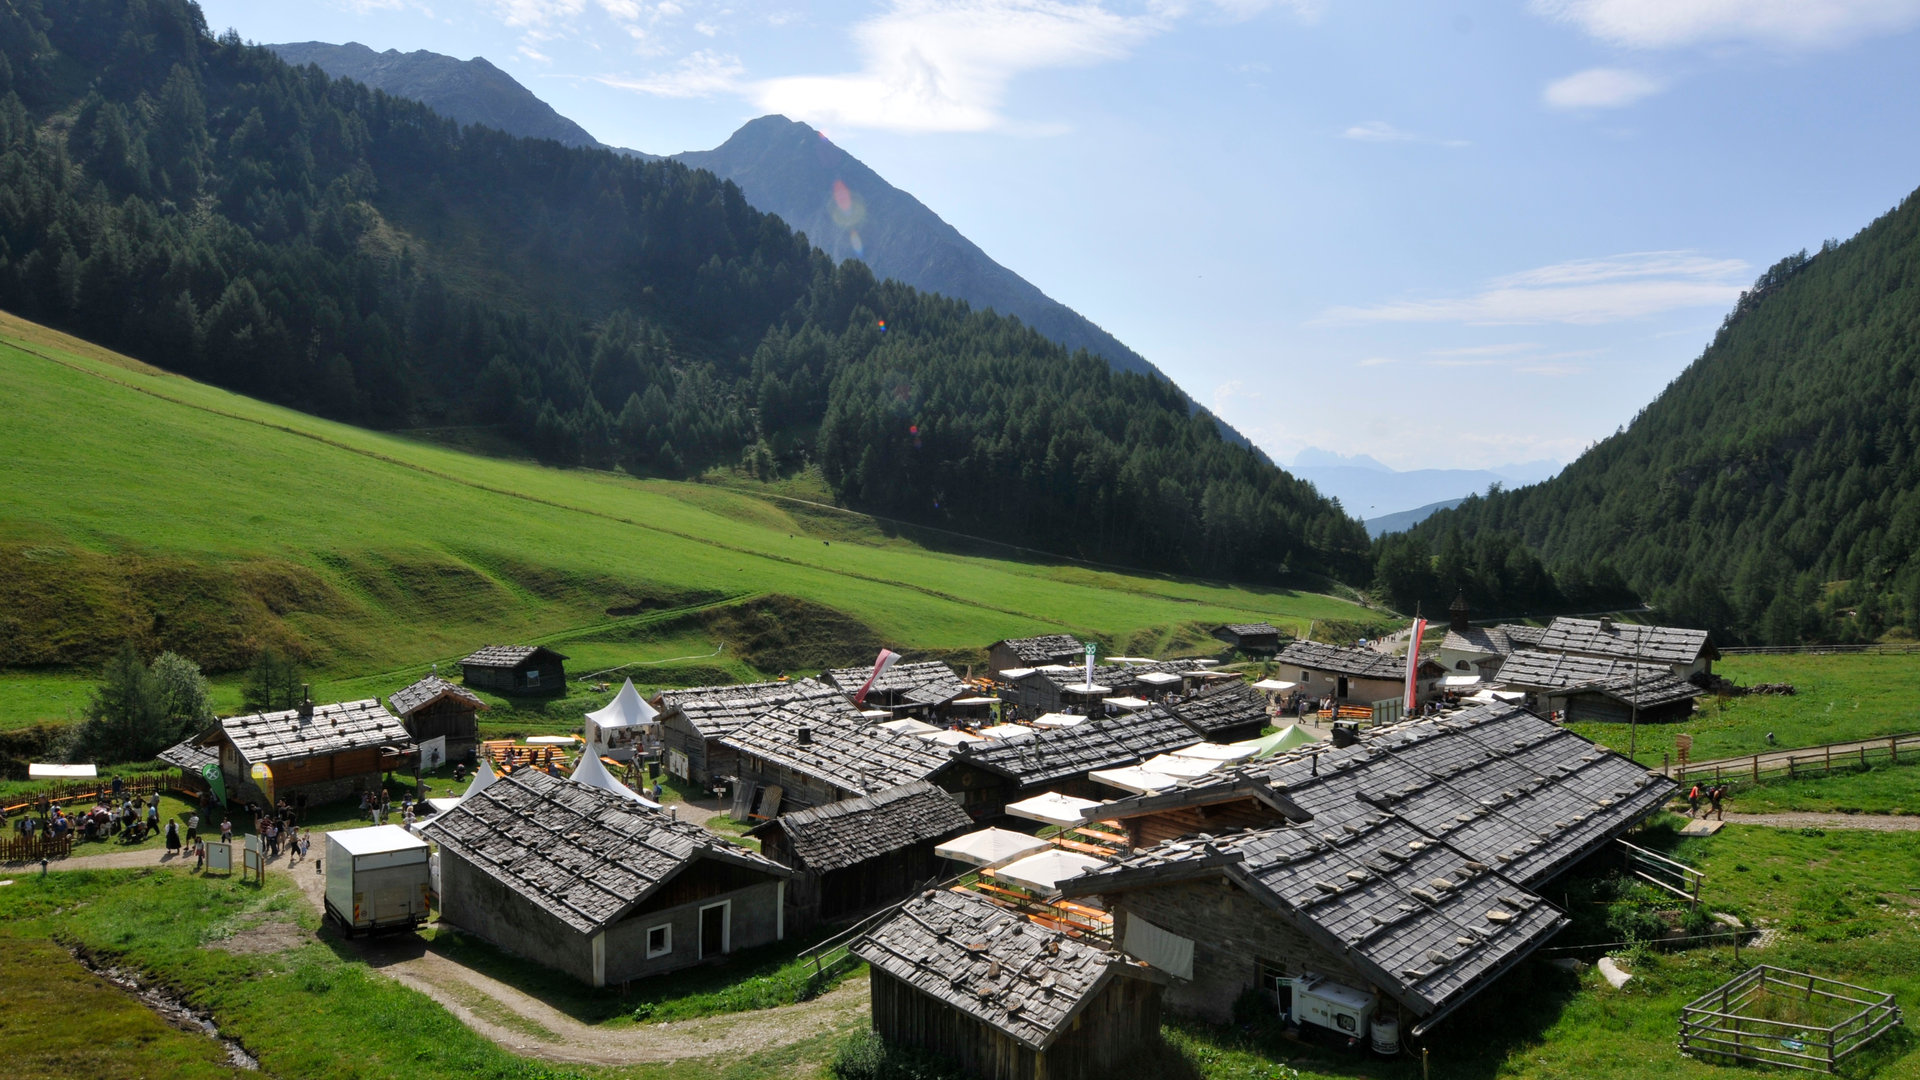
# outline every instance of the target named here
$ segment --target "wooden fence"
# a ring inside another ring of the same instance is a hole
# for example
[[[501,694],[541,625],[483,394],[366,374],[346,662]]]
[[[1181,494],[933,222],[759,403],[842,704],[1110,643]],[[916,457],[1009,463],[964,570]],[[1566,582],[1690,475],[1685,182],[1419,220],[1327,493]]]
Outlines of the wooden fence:
[[[50,784],[30,792],[8,796],[0,801],[0,813],[9,816],[37,807],[43,798],[55,805],[106,801],[112,795],[112,777],[81,781]],[[178,773],[169,771],[121,777],[127,797],[146,797],[178,786]]]
[[[1867,740],[1855,740],[1789,751],[1763,751],[1747,757],[1723,759],[1691,764],[1672,764],[1665,770],[1672,779],[1681,782],[1690,780],[1737,785],[1829,775],[1835,772],[1863,771],[1876,765],[1900,763],[1903,758],[1910,763],[1920,763],[1920,731]]]
[[[71,833],[58,837],[37,832],[31,839],[22,834],[10,833],[0,837],[0,863],[35,862],[45,859],[66,858],[71,852],[73,837]]]
[[[1839,1061],[1901,1022],[1901,1014],[1893,995],[1803,973],[1761,965],[1685,1005],[1678,1034],[1681,1051],[1700,1057],[1716,1057],[1814,1071],[1835,1072]]]
[[[1719,649],[1721,656],[1764,655],[1822,655],[1837,654],[1904,655],[1920,653],[1920,643],[1876,643],[1876,644],[1732,647]]]

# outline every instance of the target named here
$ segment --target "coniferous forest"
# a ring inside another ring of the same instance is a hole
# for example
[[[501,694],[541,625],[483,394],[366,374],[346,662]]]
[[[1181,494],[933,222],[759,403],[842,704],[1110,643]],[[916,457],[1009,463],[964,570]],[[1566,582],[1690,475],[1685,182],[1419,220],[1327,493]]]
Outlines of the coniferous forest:
[[[875,278],[860,262],[835,264],[775,217],[752,211],[733,185],[679,165],[459,127],[419,105],[285,64],[265,49],[210,35],[198,8],[184,0],[16,0],[0,8],[0,305],[174,371],[330,417],[383,428],[477,427],[545,460],[672,476],[739,462],[760,473],[816,462],[842,502],[861,509],[1079,556],[1255,581],[1310,574],[1364,583],[1370,559],[1362,525],[1255,452],[1224,443],[1210,415],[1190,414],[1177,388],[1059,348],[1014,321]]]
[[[1496,536],[1529,546],[1554,568],[1585,568],[1588,582],[1612,574],[1653,603],[1661,620],[1714,629],[1722,643],[1869,642],[1897,627],[1920,633],[1920,285],[1920,192],[1847,241],[1780,260],[1743,295],[1703,354],[1624,429],[1590,449],[1556,478],[1539,485],[1477,497],[1377,545],[1379,574],[1390,585],[1409,580],[1405,568],[1435,553],[1441,560]]]

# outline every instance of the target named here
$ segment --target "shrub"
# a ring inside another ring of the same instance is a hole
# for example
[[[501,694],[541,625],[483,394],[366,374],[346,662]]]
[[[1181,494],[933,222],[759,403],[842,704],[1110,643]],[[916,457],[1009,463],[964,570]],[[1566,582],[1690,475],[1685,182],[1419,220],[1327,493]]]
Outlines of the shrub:
[[[900,1047],[888,1043],[871,1029],[856,1034],[842,1043],[829,1069],[836,1080],[960,1080],[965,1074],[951,1061],[923,1049]]]

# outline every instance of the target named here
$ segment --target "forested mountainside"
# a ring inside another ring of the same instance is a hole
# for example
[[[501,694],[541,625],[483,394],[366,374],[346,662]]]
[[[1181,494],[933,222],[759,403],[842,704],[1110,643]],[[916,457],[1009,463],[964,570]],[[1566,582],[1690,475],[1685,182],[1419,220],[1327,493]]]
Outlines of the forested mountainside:
[[[379,427],[485,425],[548,460],[669,473],[740,461],[759,471],[817,460],[843,500],[862,508],[1070,554],[1259,581],[1308,572],[1362,580],[1368,554],[1362,525],[1248,449],[1231,445],[1164,380],[1116,371],[1086,352],[1070,353],[1019,323],[834,262],[708,172],[457,125],[421,105],[286,64],[266,49],[208,35],[199,8],[182,0],[14,0],[0,10],[0,304],[157,364],[276,402]]]
[[[573,121],[561,115],[516,80],[481,57],[466,60],[422,50],[405,53],[390,49],[380,53],[360,43],[303,42],[267,45],[277,55],[296,67],[314,63],[336,78],[349,78],[396,96],[424,102],[441,115],[463,124],[482,124],[514,135],[551,139],[566,146],[596,148],[603,144]]]
[[[1919,191],[1849,240],[1781,260],[1744,293],[1704,353],[1622,431],[1599,443],[1550,482],[1469,499],[1456,509],[1433,514],[1406,536],[1396,562],[1493,537],[1519,538],[1555,567],[1616,568],[1628,584],[1653,600],[1662,619],[1715,629],[1724,642],[1869,641],[1898,626],[1920,632],[1920,311],[1920,197]]]

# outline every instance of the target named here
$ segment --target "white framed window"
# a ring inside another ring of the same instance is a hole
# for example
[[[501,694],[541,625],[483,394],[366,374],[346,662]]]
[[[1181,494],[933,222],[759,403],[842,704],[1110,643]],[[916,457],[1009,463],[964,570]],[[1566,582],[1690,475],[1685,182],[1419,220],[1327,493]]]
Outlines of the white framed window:
[[[672,924],[664,924],[648,928],[646,940],[646,958],[651,959],[666,955],[672,952]]]

